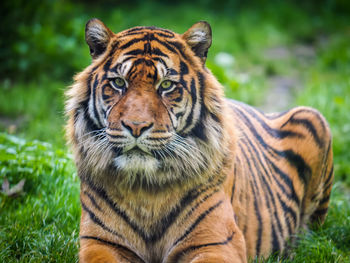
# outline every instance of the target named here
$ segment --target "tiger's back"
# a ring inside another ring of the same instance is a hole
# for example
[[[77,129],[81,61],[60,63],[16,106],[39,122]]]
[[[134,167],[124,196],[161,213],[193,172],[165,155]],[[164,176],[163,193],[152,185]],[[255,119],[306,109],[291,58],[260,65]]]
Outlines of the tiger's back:
[[[333,177],[333,159],[331,147],[331,136],[328,125],[320,113],[309,107],[298,107],[282,113],[264,114],[249,106],[235,101],[229,102],[235,120],[231,128],[239,131],[237,153],[235,161],[235,173],[230,197],[235,211],[238,218],[237,222],[245,237],[249,256],[260,255],[283,250],[286,246],[286,241],[296,234],[300,227],[305,227],[309,221],[322,223],[326,216],[330,195]]]
[[[198,22],[182,35],[163,29],[151,27],[137,27],[114,34],[100,20],[92,19],[86,25],[86,39],[92,55],[92,64],[75,77],[75,82],[68,91],[67,112],[68,117],[67,134],[72,145],[81,185],[80,262],[193,262],[246,262],[248,258],[267,256],[272,252],[284,250],[289,239],[310,221],[323,221],[327,211],[333,177],[331,139],[329,128],[323,117],[311,108],[299,107],[280,114],[264,114],[245,104],[224,99],[222,87],[205,66],[207,51],[211,44],[211,30],[208,23]]]

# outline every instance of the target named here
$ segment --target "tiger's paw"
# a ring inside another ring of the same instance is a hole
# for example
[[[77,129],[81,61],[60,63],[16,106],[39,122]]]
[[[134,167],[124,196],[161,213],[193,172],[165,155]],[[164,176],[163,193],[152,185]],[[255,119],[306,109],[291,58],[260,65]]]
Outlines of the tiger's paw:
[[[239,263],[243,263],[247,262],[245,255],[240,255],[237,253],[233,253],[230,255],[223,255],[219,252],[217,253],[202,253],[194,257],[190,262],[193,263]],[[182,261],[185,262],[187,261]]]

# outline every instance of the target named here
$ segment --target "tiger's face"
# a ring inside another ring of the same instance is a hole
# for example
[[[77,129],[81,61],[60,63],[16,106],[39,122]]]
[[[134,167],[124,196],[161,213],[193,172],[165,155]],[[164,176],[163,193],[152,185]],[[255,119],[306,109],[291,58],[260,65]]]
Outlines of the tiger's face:
[[[191,27],[185,34],[179,35],[168,30],[150,27],[136,27],[117,34],[112,33],[101,21],[94,19],[88,22],[86,28],[86,38],[93,60],[92,65],[76,77],[76,82],[68,92],[69,100],[67,106],[68,112],[73,119],[71,131],[72,141],[79,155],[81,165],[87,172],[97,174],[109,174],[130,185],[136,184],[143,185],[161,185],[177,180],[184,180],[201,174],[210,167],[209,162],[216,148],[220,148],[220,118],[219,114],[221,91],[209,86],[213,78],[204,65],[208,49],[211,44],[211,28],[206,22],[200,22]]]

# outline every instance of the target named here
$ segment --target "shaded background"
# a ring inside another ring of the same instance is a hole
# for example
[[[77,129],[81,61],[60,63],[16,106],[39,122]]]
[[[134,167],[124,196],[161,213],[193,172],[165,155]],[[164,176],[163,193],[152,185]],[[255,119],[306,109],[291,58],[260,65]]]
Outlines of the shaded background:
[[[334,136],[336,187],[341,193],[333,204],[334,218],[329,220],[329,226],[339,222],[350,222],[350,208],[341,206],[349,199],[350,169],[350,0],[338,0],[281,1],[273,0],[235,1],[220,0],[166,1],[93,1],[13,0],[0,3],[1,20],[0,38],[0,132],[0,184],[6,178],[10,180],[10,186],[16,183],[23,177],[27,177],[26,192],[36,195],[41,191],[51,194],[50,183],[39,191],[35,187],[35,182],[45,174],[66,173],[64,163],[72,163],[67,157],[64,136],[64,91],[72,82],[72,76],[87,66],[91,61],[88,48],[84,39],[84,25],[90,18],[97,17],[115,32],[139,25],[163,27],[179,33],[185,32],[191,25],[200,20],[206,20],[211,24],[213,32],[213,44],[209,51],[207,66],[225,87],[226,96],[251,104],[268,112],[283,110],[296,105],[306,105],[314,107],[323,113],[329,122]],[[339,249],[335,254],[338,262],[346,261],[350,256],[343,247],[350,247],[350,227],[326,234],[324,238],[336,244],[327,252]],[[79,215],[79,205],[74,205],[70,211],[72,220],[63,227],[55,224],[53,230],[41,234],[46,238],[62,227],[62,243],[72,242],[71,254],[75,253],[77,234],[73,229]],[[16,211],[17,203],[0,195],[0,216],[3,211]],[[9,249],[18,257],[29,250],[24,246],[11,242],[16,248]],[[0,231],[0,241],[19,240],[20,236],[11,237]],[[12,218],[0,217],[0,222],[3,226],[19,215],[14,213]],[[48,210],[48,217],[65,217],[64,211],[58,215]],[[43,222],[40,216],[38,229],[52,226]],[[32,140],[48,141],[52,146],[37,142]],[[9,226],[8,231],[15,233],[15,226]],[[58,209],[68,205],[55,203]],[[67,197],[68,193],[63,191],[60,197]],[[69,200],[75,201],[78,197],[74,195]],[[28,156],[36,161],[35,166]],[[66,168],[72,173],[74,168]],[[26,221],[18,223],[25,225]]]

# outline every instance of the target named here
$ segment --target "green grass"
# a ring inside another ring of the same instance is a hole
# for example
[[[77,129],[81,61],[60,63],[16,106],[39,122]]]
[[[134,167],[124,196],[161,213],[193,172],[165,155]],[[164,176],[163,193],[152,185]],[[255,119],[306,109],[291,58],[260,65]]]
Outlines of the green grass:
[[[6,177],[12,187],[22,179],[26,180],[23,189],[16,198],[0,194],[0,262],[76,262],[77,255],[80,207],[79,202],[79,184],[73,168],[72,163],[66,152],[59,149],[55,149],[50,144],[33,141],[28,141],[0,133],[0,184],[2,185]]]
[[[100,4],[72,3],[68,1],[45,1],[39,8],[29,3],[23,4],[12,13],[16,20],[4,22],[17,25],[10,30],[15,30],[18,37],[9,50],[1,49],[0,54],[8,52],[7,63],[0,64],[0,130],[6,133],[0,133],[0,185],[7,177],[12,187],[22,179],[26,179],[23,193],[16,197],[9,197],[0,193],[0,262],[77,262],[79,219],[79,183],[65,144],[63,128],[64,122],[64,90],[71,82],[72,76],[90,63],[88,48],[84,41],[84,27],[87,20],[93,17],[101,18],[112,30],[116,32],[138,25],[154,25],[182,33],[198,20],[207,20],[213,28],[213,44],[209,51],[207,65],[224,86],[226,96],[263,108],[268,95],[274,92],[272,80],[276,78],[289,78],[297,83],[290,86],[291,99],[285,102],[283,109],[297,105],[306,105],[314,107],[323,113],[329,122],[332,131],[336,182],[333,190],[328,217],[324,225],[300,235],[298,245],[292,249],[293,258],[282,259],[272,256],[264,262],[350,262],[350,134],[350,38],[348,17],[331,11],[341,7],[341,0],[327,1],[327,5],[306,9],[290,2],[273,1],[269,4],[256,3],[244,8],[234,1],[221,1],[219,5],[204,0],[191,3],[184,1],[177,5],[164,1],[160,3],[151,2],[146,5],[140,0],[133,6],[108,2]],[[232,57],[232,64],[224,65],[217,62],[217,55],[222,51]],[[276,56],[276,50],[281,50],[285,53]],[[306,54],[300,54],[300,48],[306,50]],[[36,15],[32,16],[33,7]]]

